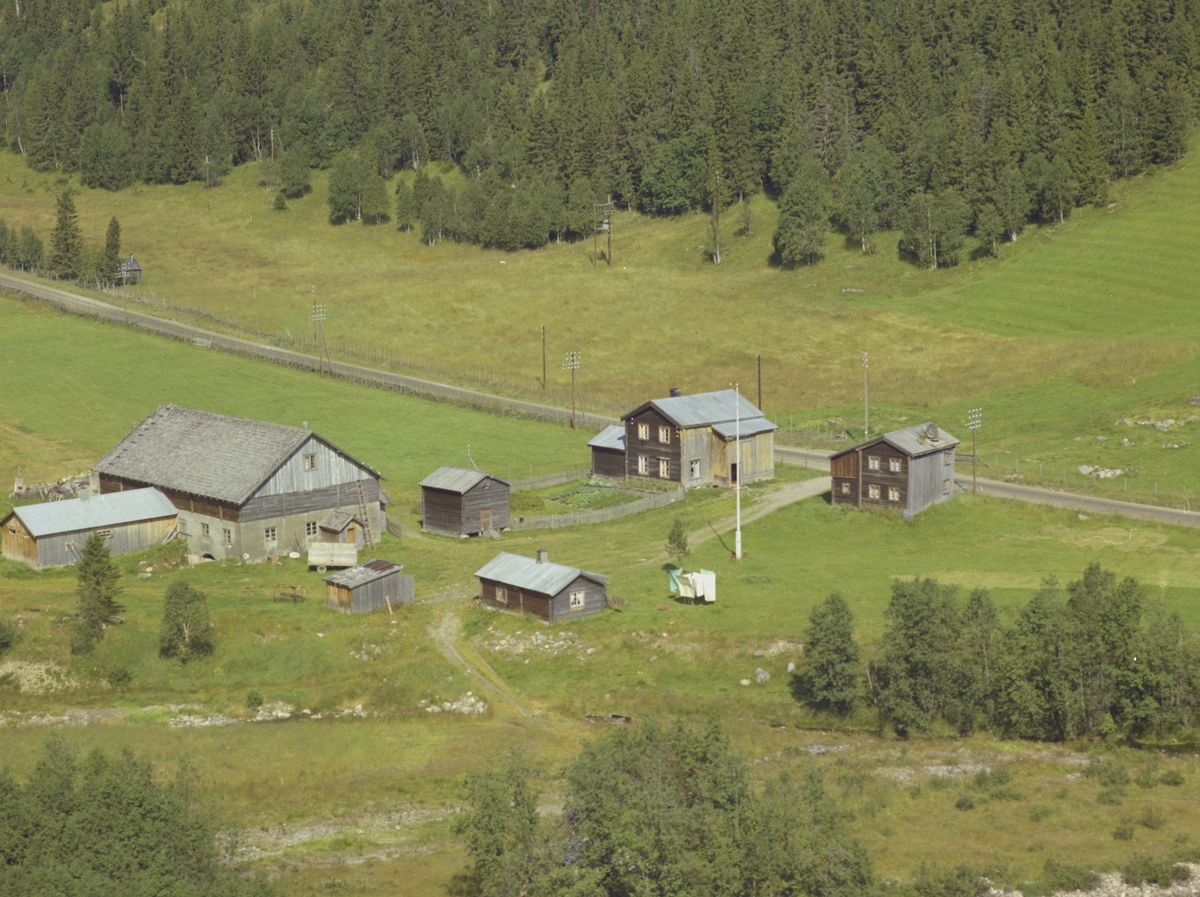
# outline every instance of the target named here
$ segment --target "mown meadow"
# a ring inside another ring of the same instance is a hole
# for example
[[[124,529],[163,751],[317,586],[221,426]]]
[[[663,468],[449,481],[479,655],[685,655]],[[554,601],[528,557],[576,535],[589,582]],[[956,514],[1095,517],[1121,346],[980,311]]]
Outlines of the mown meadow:
[[[213,564],[173,569],[162,552],[121,558],[124,618],[86,660],[69,657],[68,629],[75,584],[71,570],[34,573],[12,563],[0,563],[0,616],[20,627],[22,639],[6,660],[56,664],[70,687],[37,695],[0,684],[0,703],[13,721],[0,732],[6,764],[20,777],[34,764],[49,730],[22,724],[38,714],[117,710],[123,715],[63,729],[78,750],[131,748],[166,774],[181,754],[196,760],[208,803],[223,827],[251,846],[274,831],[282,841],[243,860],[276,876],[286,893],[387,893],[440,894],[464,860],[448,822],[466,772],[498,763],[509,747],[520,747],[545,771],[546,801],[553,805],[561,766],[599,727],[588,716],[718,715],[743,755],[763,759],[762,772],[819,763],[887,876],[908,877],[926,857],[985,865],[999,882],[1038,880],[1047,857],[1112,869],[1139,853],[1171,858],[1189,850],[1200,774],[1189,744],[1173,755],[1117,750],[1131,777],[1153,765],[1156,777],[1114,788],[1083,775],[1088,753],[1113,753],[1104,742],[1057,747],[940,735],[902,743],[879,731],[870,709],[843,721],[806,711],[793,697],[786,663],[803,661],[800,643],[810,609],[832,590],[848,598],[867,652],[876,651],[892,579],[929,575],[965,589],[987,587],[1005,616],[1022,606],[1047,574],[1069,582],[1094,560],[1120,575],[1132,575],[1195,628],[1200,533],[963,496],[913,521],[836,510],[818,498],[787,507],[744,527],[746,560],[734,565],[728,551],[732,495],[705,489],[672,506],[599,526],[507,534],[499,541],[387,536],[376,550],[416,577],[418,603],[392,614],[347,618],[325,610],[321,577],[296,561],[257,565]],[[416,482],[439,463],[462,463],[467,442],[480,465],[511,476],[586,465],[586,434],[330,381],[62,315],[34,303],[2,301],[4,465],[36,478],[88,466],[158,402],[171,401],[288,423],[303,421],[386,473],[393,514],[411,529],[416,524]],[[607,574],[624,607],[585,621],[555,627],[471,606],[473,572],[499,549],[529,554],[541,546],[555,559]],[[165,587],[182,578],[208,593],[217,652],[187,665],[157,657],[157,633]],[[695,538],[685,566],[718,572],[718,602],[694,607],[671,598],[663,570],[666,533],[677,515]],[[249,718],[249,692],[324,719],[176,729],[168,721],[186,715]],[[420,702],[457,700],[469,690],[490,703],[484,715],[430,714]],[[420,823],[380,826],[379,820],[412,808],[431,814]],[[277,585],[302,586],[309,600],[296,604],[271,600]],[[446,634],[477,677],[442,652]],[[739,685],[760,666],[772,675],[765,684]],[[984,768],[1007,770],[1008,780],[976,778]],[[770,484],[745,490],[748,510]],[[1159,780],[1172,769],[1184,780],[1174,787]],[[781,468],[781,481],[805,476],[800,469]],[[361,704],[366,718],[340,716]],[[574,648],[554,647],[566,630]],[[1111,836],[1127,822],[1131,840]]]

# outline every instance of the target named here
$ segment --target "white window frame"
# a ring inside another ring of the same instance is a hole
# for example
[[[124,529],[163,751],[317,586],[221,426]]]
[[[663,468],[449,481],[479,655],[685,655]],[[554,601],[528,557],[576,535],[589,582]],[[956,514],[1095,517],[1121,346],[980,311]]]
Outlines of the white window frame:
[[[900,491],[899,487],[893,486],[888,486],[888,501],[893,502],[900,502]]]
[[[843,482],[841,485],[841,494],[847,496],[851,494],[851,484],[848,482]]]
[[[319,529],[318,522],[314,521],[306,521],[305,526],[306,537],[314,537],[318,535]]]
[[[877,484],[868,484],[868,498],[878,500],[881,498],[881,487]]]
[[[210,526],[208,523],[202,522],[201,525],[201,538],[207,541],[211,538]]]
[[[508,602],[507,592],[507,588],[505,584],[497,583],[495,585],[495,598],[496,602],[507,606]]]
[[[873,471],[878,471],[881,469],[879,456],[868,456],[868,470]]]
[[[264,542],[267,544],[278,544],[277,531],[277,527],[264,527]]]
[[[670,444],[671,440],[671,428],[667,426],[658,426],[658,442],[661,444]]]
[[[638,455],[638,474],[644,476],[649,474],[649,458],[645,455]]]
[[[224,547],[232,547],[233,541],[231,528],[222,528],[222,539]]]
[[[701,463],[699,459],[694,459],[689,462],[690,466],[690,475],[692,479],[699,479],[701,476]]]
[[[637,436],[640,441],[649,441],[650,437],[650,425],[647,423],[639,423],[637,426]]]
[[[317,466],[315,453],[306,453],[303,457],[303,466],[305,471],[315,471]]]
[[[889,472],[896,473],[902,472],[902,463],[900,458],[889,458]]]
[[[658,461],[658,477],[662,479],[670,479],[670,460],[665,458],[660,458]]]
[[[569,606],[571,610],[584,609],[586,606],[586,590],[581,589],[579,590],[572,590],[569,594]]]

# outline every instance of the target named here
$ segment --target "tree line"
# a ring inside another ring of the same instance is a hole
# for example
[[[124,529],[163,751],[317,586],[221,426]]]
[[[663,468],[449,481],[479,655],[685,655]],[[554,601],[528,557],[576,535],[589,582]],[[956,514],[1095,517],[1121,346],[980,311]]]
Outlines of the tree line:
[[[4,220],[0,218],[0,263],[12,269],[51,276],[57,279],[77,279],[82,285],[102,288],[114,286],[121,278],[121,226],[115,215],[109,220],[103,248],[85,245],[71,191],[67,188],[59,195],[56,205],[56,222],[51,235],[50,252],[46,251],[46,245],[31,227],[9,228]]]
[[[470,181],[426,234],[500,245],[532,245],[591,230],[590,216],[571,215],[605,197],[656,215],[719,209],[762,190],[779,198],[784,212],[775,251],[785,265],[818,260],[821,228],[832,221],[870,250],[872,234],[885,227],[903,231],[903,250],[925,265],[954,263],[965,232],[992,248],[1016,237],[1028,220],[1062,220],[1076,204],[1104,202],[1109,181],[1179,159],[1186,148],[1200,77],[1200,4],[1139,0],[1081,0],[1059,5],[1022,0],[991,3],[848,0],[617,0],[288,0],[275,4],[225,0],[180,4],[154,0],[4,0],[0,31],[5,143],[37,170],[79,171],[84,184],[116,190],[132,182],[175,183],[218,177],[231,166],[253,161],[294,169],[358,165],[375,212],[353,205],[353,218],[381,220],[395,205],[378,187],[403,166],[421,170],[429,160],[456,164]],[[522,236],[499,238],[501,223]]]
[[[1200,653],[1177,613],[1167,611],[1132,578],[1120,579],[1094,563],[1064,589],[1051,577],[1006,624],[983,589],[973,590],[963,602],[954,588],[923,578],[894,582],[879,657],[865,663],[853,634],[853,616],[843,597],[833,593],[813,610],[806,633],[805,664],[793,681],[795,694],[813,708],[845,715],[868,703],[900,737],[947,724],[963,734],[984,727],[1007,736],[1056,741],[1087,736],[1123,735],[1136,739],[1190,728],[1200,693]]]

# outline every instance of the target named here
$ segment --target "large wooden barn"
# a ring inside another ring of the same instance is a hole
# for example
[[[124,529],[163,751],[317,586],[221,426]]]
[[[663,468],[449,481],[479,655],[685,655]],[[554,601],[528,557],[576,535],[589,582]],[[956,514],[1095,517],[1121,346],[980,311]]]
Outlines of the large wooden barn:
[[[322,540],[321,523],[335,510],[362,521],[365,544],[374,542],[386,527],[385,496],[380,487],[381,474],[308,429],[237,418],[168,404],[157,408],[95,466],[104,495],[153,485],[162,491],[178,511],[179,529],[193,553],[214,559],[241,558],[256,561]]]
[[[327,604],[329,608],[348,614],[363,614],[386,607],[394,608],[404,604],[412,604],[414,599],[414,577],[401,575],[402,566],[388,561],[373,559],[362,564],[325,577],[327,588]]]
[[[80,560],[83,547],[92,533],[99,533],[106,539],[111,555],[117,555],[144,549],[159,543],[175,531],[177,512],[173,504],[157,489],[146,488],[119,493],[17,507],[0,522],[3,557],[41,569],[72,564]]]
[[[552,623],[602,612],[606,604],[607,577],[548,561],[547,550],[539,549],[536,559],[503,552],[474,574],[480,579],[480,599],[488,605],[507,610],[532,613]]]
[[[774,476],[774,426],[759,409],[733,389],[685,396],[673,388],[670,397],[647,402],[622,417],[625,433],[625,474],[630,477],[648,477],[676,482],[687,488],[703,486],[732,486]],[[737,445],[739,432],[741,446],[739,471]]]
[[[593,476],[622,480],[625,476],[626,457],[625,444],[625,427],[621,425],[610,425],[588,442],[592,455],[591,471]]]
[[[844,450],[831,456],[832,502],[836,505],[851,505],[858,508],[869,505],[900,510],[907,518],[953,495],[955,448],[960,442],[931,422],[884,434]]]
[[[479,534],[504,529],[510,523],[510,484],[482,471],[446,466],[442,466],[419,483],[422,490],[422,528],[433,533],[458,536]]]

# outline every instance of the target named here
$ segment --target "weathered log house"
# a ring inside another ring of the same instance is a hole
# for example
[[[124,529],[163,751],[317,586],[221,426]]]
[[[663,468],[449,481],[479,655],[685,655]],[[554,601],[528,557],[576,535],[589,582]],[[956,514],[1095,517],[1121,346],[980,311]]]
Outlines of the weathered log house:
[[[379,485],[382,475],[308,429],[242,419],[168,404],[157,408],[95,466],[104,495],[153,485],[162,491],[178,511],[179,530],[193,553],[214,559],[241,558],[256,561],[322,540],[320,525],[332,511],[341,511],[362,521],[368,545],[386,528],[385,504],[387,500]]]
[[[507,482],[481,471],[447,466],[443,466],[427,477],[419,484],[422,490],[422,529],[435,533],[454,536],[471,535],[501,530],[510,524],[510,486]]]
[[[389,606],[393,608],[406,604],[412,604],[414,599],[413,577],[401,575],[402,566],[383,560],[373,559],[362,564],[325,577],[327,588],[327,606],[342,613],[363,614]]]
[[[851,505],[858,508],[869,505],[898,510],[908,517],[950,497],[953,493],[955,448],[960,442],[931,422],[884,434],[844,450],[831,456],[832,502],[836,505]]]
[[[650,401],[623,416],[625,432],[625,474],[630,477],[647,477],[680,483],[685,488],[704,486],[732,486],[774,476],[773,440],[776,428],[759,409],[733,389],[685,396],[673,388],[670,397]],[[741,445],[739,471],[737,449],[739,432]]]
[[[620,480],[624,479],[626,462],[625,441],[625,427],[621,425],[609,425],[588,443],[592,453],[592,475]]]
[[[546,550],[539,548],[536,559],[503,552],[474,574],[480,579],[480,598],[485,604],[511,611],[532,613],[552,623],[602,612],[606,603],[607,577],[575,568],[549,562]]]
[[[174,532],[178,511],[158,489],[146,488],[116,494],[92,496],[18,507],[0,521],[4,558],[25,562],[37,570],[72,564],[80,560],[83,546],[94,531],[106,539],[111,556],[152,547]]]

